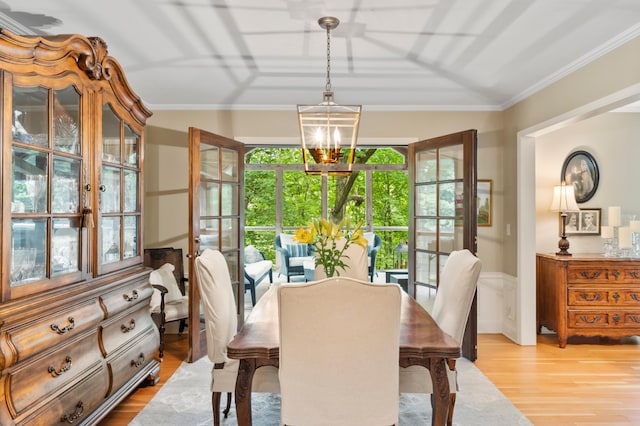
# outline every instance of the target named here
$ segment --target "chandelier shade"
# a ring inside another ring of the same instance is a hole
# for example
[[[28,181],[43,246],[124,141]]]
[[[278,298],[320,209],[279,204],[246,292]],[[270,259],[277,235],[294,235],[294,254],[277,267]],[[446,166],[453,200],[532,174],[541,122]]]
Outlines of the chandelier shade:
[[[327,31],[327,65],[326,84],[322,103],[314,105],[298,105],[297,109],[302,145],[302,150],[305,172],[309,175],[345,176],[350,174],[353,170],[361,110],[361,105],[338,105],[333,100],[333,94],[330,77],[330,30],[338,27],[339,19],[332,17],[323,17],[318,20],[319,25]]]

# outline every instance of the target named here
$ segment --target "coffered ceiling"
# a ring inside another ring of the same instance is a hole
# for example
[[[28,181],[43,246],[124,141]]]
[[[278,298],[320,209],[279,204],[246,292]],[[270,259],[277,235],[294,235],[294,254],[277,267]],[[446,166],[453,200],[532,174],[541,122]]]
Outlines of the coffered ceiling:
[[[502,110],[640,34],[640,0],[225,0],[0,0],[0,26],[21,34],[49,34],[76,33],[104,38],[110,53],[121,63],[133,88],[152,109],[207,109],[218,108],[249,109],[294,109],[296,104],[321,103],[326,77],[326,32],[316,24],[319,17],[328,15],[338,17],[342,23],[331,34],[331,80],[337,104],[362,104],[365,110]]]

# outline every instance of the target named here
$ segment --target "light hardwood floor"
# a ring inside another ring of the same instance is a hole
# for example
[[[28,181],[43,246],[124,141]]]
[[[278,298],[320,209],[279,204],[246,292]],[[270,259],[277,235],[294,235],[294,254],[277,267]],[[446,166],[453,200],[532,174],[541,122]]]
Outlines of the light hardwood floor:
[[[558,348],[555,334],[539,335],[537,346],[518,346],[502,335],[482,334],[479,337],[478,358],[476,365],[523,413],[535,426],[605,426],[640,425],[640,338],[636,337],[619,340],[599,339],[571,339],[565,349]],[[186,357],[188,348],[186,336],[168,335],[164,361],[161,365],[161,382],[153,387],[139,388],[126,399],[106,418],[101,422],[100,426],[126,426],[155,394]]]

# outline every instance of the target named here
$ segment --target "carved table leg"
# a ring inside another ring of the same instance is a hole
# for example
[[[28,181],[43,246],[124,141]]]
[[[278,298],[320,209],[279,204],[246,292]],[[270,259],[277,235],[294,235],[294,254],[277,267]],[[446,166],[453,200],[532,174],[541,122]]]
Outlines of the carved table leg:
[[[253,378],[256,366],[256,359],[241,359],[239,366],[238,375],[236,383],[235,398],[237,420],[238,426],[250,426],[252,423],[251,408],[251,390]]]
[[[446,370],[447,368],[446,363],[444,358],[431,358],[429,368],[433,386],[433,391],[431,399],[433,412],[432,419],[432,426],[444,426],[446,423],[449,406],[450,392],[448,379]]]

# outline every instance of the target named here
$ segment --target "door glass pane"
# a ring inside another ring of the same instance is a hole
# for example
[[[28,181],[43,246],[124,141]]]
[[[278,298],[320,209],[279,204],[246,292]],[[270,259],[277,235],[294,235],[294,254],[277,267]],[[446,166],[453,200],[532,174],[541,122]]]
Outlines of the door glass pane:
[[[239,240],[238,242],[239,228],[239,219],[233,218],[221,219],[222,225],[222,230],[221,234],[222,242],[221,250],[226,250],[234,248],[238,248]]]
[[[217,147],[204,144],[200,144],[200,179],[209,179],[216,180],[220,179],[219,170],[219,148]]]
[[[415,216],[435,216],[437,213],[437,194],[436,190],[437,186],[434,184],[424,185],[416,186]]]
[[[454,249],[455,245],[454,220],[448,219],[439,219],[440,235],[440,243],[438,248],[440,252],[444,252],[449,253]]]
[[[416,239],[416,249],[421,250],[433,250],[431,243],[436,239],[437,219],[416,219],[416,233],[415,231]]]
[[[19,87],[13,86],[13,112],[12,137],[14,141],[29,143],[41,146],[48,146],[48,90],[41,87]]]
[[[222,148],[222,180],[225,181],[238,182],[238,160],[239,156],[237,151]]]
[[[451,182],[452,183],[443,183],[439,184],[440,194],[439,200],[440,198],[439,206],[440,210],[439,215],[442,216],[455,216],[455,193],[456,187],[455,183]]]
[[[102,220],[102,257],[102,263],[104,264],[119,261],[120,259],[120,217],[103,217]]]
[[[137,172],[125,170],[124,173],[124,212],[134,212],[138,211],[138,174]]]
[[[463,145],[454,145],[452,146],[446,147],[439,149],[439,157],[440,161],[439,165],[440,171],[440,180],[444,180],[463,179],[464,170],[463,165]]]
[[[234,252],[224,254],[229,270],[230,276],[232,282],[238,282],[238,276],[237,274],[239,262],[239,252]],[[234,290],[234,294],[236,293]],[[237,305],[237,299],[236,302]]]
[[[124,229],[123,258],[135,257],[139,252],[137,244],[138,238],[138,216],[124,216]]]
[[[435,285],[436,279],[437,263],[437,258],[438,256],[434,253],[420,252],[416,252],[416,280],[418,283]]]
[[[53,213],[76,213],[80,211],[79,193],[80,171],[80,161],[64,157],[54,156],[52,184],[52,209]]]
[[[121,161],[120,136],[120,119],[117,117],[108,104],[103,106],[102,123],[103,150],[102,157],[103,161],[119,163]]]
[[[428,150],[426,151],[421,151],[416,154],[416,183],[420,183],[431,182],[435,181],[437,177],[437,173],[436,150]]]
[[[12,226],[11,241],[11,286],[45,278],[46,268],[46,263],[47,219],[13,219],[11,222]]]
[[[103,192],[101,188],[101,203],[100,208],[101,212],[120,212],[120,169],[106,166],[103,166],[102,171],[102,185],[105,187]]]
[[[238,185],[233,184],[223,184],[222,187],[221,215],[238,215],[238,205],[239,189]]]
[[[206,220],[200,220],[200,241],[199,246],[201,252],[208,248],[219,250],[219,219],[210,219]]]
[[[15,213],[38,213],[47,212],[48,184],[48,170],[47,161],[48,157],[46,153],[14,147],[12,150],[12,165],[13,169],[12,180],[12,202],[11,211]]]
[[[218,183],[202,181],[200,187],[200,216],[220,216],[219,199],[219,190],[220,186]]]
[[[131,166],[138,166],[138,155],[139,135],[132,130],[129,125],[125,124],[124,127],[124,163]]]
[[[74,154],[80,154],[79,135],[79,124],[80,96],[73,87],[68,87],[64,89],[54,91],[53,117],[54,117],[53,130],[53,137],[54,149]]]
[[[80,232],[79,221],[76,219],[53,219],[51,246],[51,275],[53,276],[71,272],[79,271],[79,262]]]

